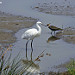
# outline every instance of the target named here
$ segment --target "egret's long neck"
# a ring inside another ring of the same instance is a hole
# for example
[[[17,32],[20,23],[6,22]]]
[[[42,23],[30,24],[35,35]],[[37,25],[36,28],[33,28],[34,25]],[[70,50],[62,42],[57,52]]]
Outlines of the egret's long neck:
[[[36,25],[38,29],[38,33],[41,33],[41,28],[37,23]]]

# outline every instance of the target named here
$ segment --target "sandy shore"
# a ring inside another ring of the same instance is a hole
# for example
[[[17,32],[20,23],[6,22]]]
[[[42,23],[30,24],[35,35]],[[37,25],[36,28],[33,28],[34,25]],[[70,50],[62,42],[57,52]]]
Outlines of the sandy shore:
[[[30,17],[28,17],[16,16],[11,14],[7,14],[3,12],[0,12],[0,43],[3,44],[7,44],[14,43],[16,41],[16,37],[13,35],[19,30],[23,28],[28,27],[29,27],[35,24],[36,21],[37,20]]]

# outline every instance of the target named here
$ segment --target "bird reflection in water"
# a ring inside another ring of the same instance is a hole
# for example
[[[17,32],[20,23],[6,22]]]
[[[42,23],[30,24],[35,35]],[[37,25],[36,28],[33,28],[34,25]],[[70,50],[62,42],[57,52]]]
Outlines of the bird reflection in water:
[[[53,31],[54,31],[54,35],[55,35],[55,31],[62,31],[63,29],[57,27],[49,24],[47,24],[48,28],[52,31],[51,34],[51,36]]]
[[[59,37],[55,36],[50,36],[47,41],[48,44],[50,41],[55,41],[61,39]]]
[[[26,51],[26,59],[28,59],[27,50]],[[32,62],[32,57],[33,49],[31,52],[31,60]]]
[[[38,64],[35,64],[33,60],[32,59],[32,53],[34,52],[31,52],[31,59],[29,61],[27,56],[26,58],[28,59],[23,59],[22,62],[22,66],[26,66],[24,67],[24,71],[22,71],[26,73],[23,75],[38,75],[40,72],[40,68]]]

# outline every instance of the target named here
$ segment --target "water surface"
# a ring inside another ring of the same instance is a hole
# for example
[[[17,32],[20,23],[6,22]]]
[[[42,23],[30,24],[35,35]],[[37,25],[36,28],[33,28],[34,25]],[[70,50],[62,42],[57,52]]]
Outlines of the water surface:
[[[42,72],[47,72],[51,70],[55,70],[52,68],[54,65],[58,65],[62,63],[67,62],[70,58],[74,58],[75,56],[75,44],[71,44],[66,42],[61,39],[51,40],[50,38],[49,42],[47,42],[50,37],[52,37],[50,33],[50,31],[47,27],[41,26],[42,30],[42,33],[40,37],[39,38],[35,38],[33,42],[33,50],[34,48],[32,58],[33,60],[36,59],[39,54],[44,51],[44,57],[41,57],[40,60],[42,61],[38,62],[34,62],[37,63],[39,63],[41,73]],[[38,5],[36,4],[40,2],[38,0],[34,1],[36,0],[29,0],[31,1],[27,0],[3,0],[1,5],[0,6],[0,10],[5,12],[10,13],[17,15],[21,15],[23,16],[36,18],[41,21],[42,21],[42,22],[45,26],[48,23],[50,23],[58,27],[62,28],[62,24],[63,26],[63,28],[71,26],[69,27],[75,27],[75,18],[72,16],[66,16],[52,15],[36,11],[37,10],[32,10],[31,6],[32,8],[34,5]],[[17,42],[14,43],[13,50],[12,52],[15,57],[19,51],[20,53],[21,51],[21,57],[25,58],[26,54],[25,56],[25,48],[26,40],[21,39],[21,35],[25,32],[24,31],[28,29],[29,28],[24,28],[26,29],[19,30],[15,35],[17,38]],[[31,59],[30,56],[31,52],[30,43],[29,41],[28,48],[28,57],[29,61]],[[48,53],[52,55],[50,56],[46,55],[46,53]],[[32,27],[36,27],[35,25]],[[41,1],[40,1],[41,3],[43,2]],[[31,26],[30,28],[32,28]]]

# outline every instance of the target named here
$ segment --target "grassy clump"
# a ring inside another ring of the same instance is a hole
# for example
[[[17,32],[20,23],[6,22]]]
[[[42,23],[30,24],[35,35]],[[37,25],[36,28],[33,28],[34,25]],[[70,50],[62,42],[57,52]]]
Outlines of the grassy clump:
[[[75,60],[73,58],[70,63],[67,67],[68,71],[70,75],[75,75]]]
[[[6,56],[7,51],[9,51],[11,46],[11,45],[7,48],[1,48],[0,53],[0,75],[18,75],[17,71],[19,71],[20,62],[20,58],[19,60],[18,55],[12,60],[11,59],[11,52],[9,56]]]
[[[73,58],[67,66],[67,71],[65,72],[49,72],[48,75],[75,75],[75,60]]]
[[[26,69],[27,71],[26,66],[22,65],[22,60],[19,56],[19,53],[15,58],[11,59],[11,52],[9,56],[7,55],[6,57],[7,50],[8,52],[11,48],[10,47],[12,46],[7,47],[9,48],[0,48],[0,75],[23,75],[26,71]]]
[[[19,57],[19,53],[15,58],[11,59],[11,52],[9,56],[6,56],[7,51],[11,50],[11,44],[8,48],[4,48],[0,47],[0,75],[28,75],[31,73],[26,71],[31,67],[36,67],[36,69],[39,69],[39,66],[38,66],[33,63],[37,60],[35,59],[34,62],[28,61],[29,60],[24,60]],[[67,66],[68,71],[60,73],[61,72],[56,72],[58,73],[54,72],[50,72],[46,74],[49,75],[75,75],[75,60],[74,59],[72,60],[71,61]],[[40,59],[38,58],[42,57],[42,53],[45,51],[43,51],[38,57],[37,59]],[[47,75],[44,73],[39,73],[39,75]],[[23,63],[24,63],[24,64],[23,65]],[[26,65],[25,66],[25,64],[26,64]],[[35,71],[35,70],[34,69],[34,71]]]

